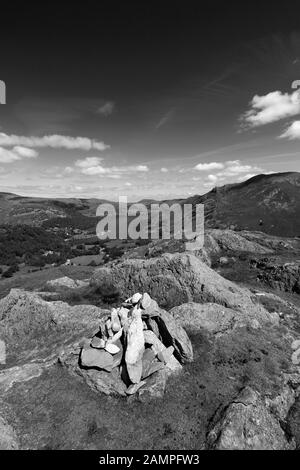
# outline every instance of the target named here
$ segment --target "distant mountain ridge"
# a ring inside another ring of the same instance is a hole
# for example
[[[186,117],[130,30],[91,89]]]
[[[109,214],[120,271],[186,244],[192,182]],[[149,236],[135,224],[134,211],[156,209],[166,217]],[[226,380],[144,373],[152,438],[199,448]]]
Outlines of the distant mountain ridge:
[[[210,228],[229,228],[249,230],[260,230],[271,234],[283,236],[300,236],[300,172],[285,172],[265,175],[261,174],[241,183],[227,185],[220,187],[216,187],[204,195],[196,195],[186,199],[181,199],[161,201],[170,204],[177,202],[181,204],[189,203],[193,205],[200,204],[205,204],[205,212],[206,226]],[[94,223],[97,206],[101,203],[109,201],[103,199],[63,198],[54,199],[48,198],[25,197],[3,192],[0,196],[0,224],[26,224],[39,226],[51,219],[56,220],[69,217],[81,217]],[[147,205],[157,201],[147,199],[142,201]]]
[[[296,172],[288,172],[263,175],[258,175],[244,182],[237,184],[232,184],[215,188],[203,196],[195,196],[187,199],[183,202],[194,204],[205,204],[205,210],[206,226],[212,228],[230,228],[248,230],[260,230],[270,234],[282,236],[300,236],[300,173]]]

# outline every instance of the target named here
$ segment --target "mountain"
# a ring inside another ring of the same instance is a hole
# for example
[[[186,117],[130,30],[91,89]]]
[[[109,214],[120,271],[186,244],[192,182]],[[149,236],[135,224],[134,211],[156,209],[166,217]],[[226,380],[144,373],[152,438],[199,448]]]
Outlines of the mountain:
[[[230,228],[248,230],[259,230],[270,234],[282,236],[300,236],[300,173],[296,172],[258,175],[242,183],[226,185],[222,187],[217,187],[206,194],[183,199],[164,201],[170,205],[176,202],[182,204],[204,204],[206,224],[207,228]],[[0,193],[0,224],[25,224],[39,226],[43,224],[62,223],[71,221],[75,225],[95,227],[95,221],[96,209],[99,204],[110,201],[93,198],[89,199],[69,198],[49,199],[45,198],[25,197],[7,193]],[[155,200],[144,200],[145,205],[150,205]]]
[[[205,212],[206,226],[210,228],[230,228],[247,230],[251,231],[258,230],[274,235],[283,236],[300,236],[300,173],[296,172],[258,175],[242,183],[227,185],[215,188],[205,195],[192,197],[180,202],[187,203],[205,205]]]

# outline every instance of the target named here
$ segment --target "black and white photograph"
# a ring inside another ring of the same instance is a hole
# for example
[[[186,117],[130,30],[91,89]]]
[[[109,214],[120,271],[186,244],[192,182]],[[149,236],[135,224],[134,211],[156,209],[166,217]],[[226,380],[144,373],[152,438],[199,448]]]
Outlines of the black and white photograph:
[[[23,455],[28,463],[43,454],[43,464],[60,462],[60,455],[89,468],[138,468],[145,465],[204,465],[205,451],[300,451],[300,4],[295,1],[190,1],[111,0],[12,2],[0,5],[0,449],[8,459]]]

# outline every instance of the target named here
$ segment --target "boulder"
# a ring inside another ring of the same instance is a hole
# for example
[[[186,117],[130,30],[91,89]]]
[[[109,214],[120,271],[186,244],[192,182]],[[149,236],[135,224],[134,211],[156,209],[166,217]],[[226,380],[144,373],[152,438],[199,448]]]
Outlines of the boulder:
[[[41,359],[57,354],[58,348],[67,344],[71,344],[82,336],[91,337],[98,331],[101,320],[109,311],[101,309],[92,305],[83,305],[71,306],[64,302],[58,301],[49,302],[42,299],[38,294],[17,289],[12,289],[8,295],[0,300],[0,337],[6,344],[6,360],[13,364],[24,363],[27,359],[32,360],[37,357]]]
[[[142,386],[139,390],[137,394],[140,401],[146,402],[152,399],[163,398],[166,386],[168,374],[165,367],[164,369],[159,370],[151,375],[147,380],[146,384]]]
[[[75,280],[70,278],[66,276],[52,280],[47,281],[46,286],[47,289],[59,291],[63,291],[66,289],[76,289],[86,287],[88,287],[89,283],[88,281]]]
[[[289,442],[284,431],[280,425],[280,421],[272,413],[268,408],[260,394],[249,387],[246,387],[229,406],[224,409],[219,420],[208,434],[207,444],[209,449],[226,450],[290,450],[296,448],[293,441]]]
[[[204,246],[210,256],[218,254],[225,251],[255,253],[263,254],[272,253],[273,250],[266,241],[266,236],[261,234],[261,236],[255,236],[255,233],[245,231],[237,232],[227,229],[223,230],[219,229],[209,229],[205,231],[205,241]]]
[[[76,371],[78,375],[82,376],[89,387],[96,392],[104,393],[105,395],[126,396],[126,386],[121,379],[120,372],[116,367],[110,372],[103,370],[98,371],[94,369],[90,369],[85,371],[78,368]]]
[[[102,284],[109,282],[115,288],[119,290],[120,294],[125,298],[129,293],[133,294],[139,290],[146,292],[162,307],[168,309],[192,301],[199,303],[211,302],[251,314],[255,311],[260,316],[262,321],[267,322],[272,321],[272,317],[258,302],[248,289],[243,288],[224,278],[214,271],[192,254],[183,253],[165,254],[159,258],[155,258],[147,260],[135,259],[127,259],[108,267],[96,270],[91,280],[91,285],[101,290]]]
[[[89,368],[81,368],[78,360],[81,350],[79,342],[64,348],[59,357],[59,363],[68,370],[70,374],[81,377],[94,392],[101,393],[108,395],[125,396],[127,387],[121,377],[121,372],[118,367],[113,364],[110,372],[101,369]],[[114,362],[120,353],[111,357]]]
[[[214,334],[223,334],[229,332],[238,327],[247,326],[257,328],[261,325],[256,317],[255,311],[252,311],[249,315],[245,312],[241,312],[221,306],[217,304],[211,303],[202,304],[192,302],[173,308],[170,312],[176,322],[190,332],[196,332],[202,329]]]
[[[266,262],[259,262],[257,266],[259,270],[258,279],[260,281],[272,288],[282,291],[300,294],[300,267],[299,263],[293,263],[277,264],[270,261],[266,259]]]

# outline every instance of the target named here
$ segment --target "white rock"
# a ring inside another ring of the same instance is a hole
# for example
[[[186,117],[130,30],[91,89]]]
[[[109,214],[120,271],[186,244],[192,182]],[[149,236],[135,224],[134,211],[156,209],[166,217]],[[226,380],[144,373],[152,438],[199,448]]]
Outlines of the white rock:
[[[120,350],[120,348],[114,344],[112,343],[107,343],[105,346],[105,350],[111,354],[113,355],[118,353]]]
[[[135,308],[132,313],[132,320],[129,326],[127,334],[127,347],[125,355],[125,360],[129,377],[133,383],[139,383],[141,379],[142,371],[142,360],[144,349],[144,341],[143,324],[141,316],[141,309]]]
[[[295,365],[299,365],[300,363],[300,347],[299,349],[295,351],[292,355],[292,363]]]
[[[153,346],[153,349],[156,355],[161,351],[162,351],[165,349],[166,349],[164,345],[163,344],[151,330],[144,330],[144,341],[145,343]]]
[[[144,309],[148,308],[151,304],[152,300],[148,293],[144,293],[141,299],[141,307]]]
[[[4,341],[2,340],[0,340],[0,364],[4,365],[5,363],[6,365],[6,345]]]
[[[300,340],[297,340],[293,341],[293,342],[291,346],[293,350],[296,350],[300,348]]]
[[[132,297],[131,299],[131,303],[135,305],[136,304],[141,300],[142,296],[143,295],[139,293],[135,293]]]
[[[107,342],[108,343],[114,343],[118,341],[122,336],[123,332],[123,328],[121,328],[113,337],[108,339]]]
[[[147,344],[151,344],[152,350],[154,351],[155,355],[159,356],[160,354],[168,349],[164,345],[151,330],[147,330],[145,332],[144,330],[144,335],[145,343]],[[177,360],[173,354],[169,355],[168,353],[168,361],[166,364],[166,369],[170,372],[175,372],[179,371],[183,368],[182,367],[178,360]]]
[[[127,308],[123,307],[121,307],[118,313],[122,327],[124,327],[128,322],[128,316],[129,310]]]
[[[110,319],[108,319],[105,324],[106,326],[107,333],[110,338],[114,337],[113,336],[112,325],[112,323]]]
[[[171,358],[173,355],[174,351],[174,347],[172,346],[169,347],[161,351],[157,354],[157,356],[160,361],[166,363],[167,365],[169,361],[170,363]]]
[[[117,332],[121,329],[121,324],[119,319],[118,310],[116,309],[112,309],[111,314],[111,325],[112,331],[116,333]]]

